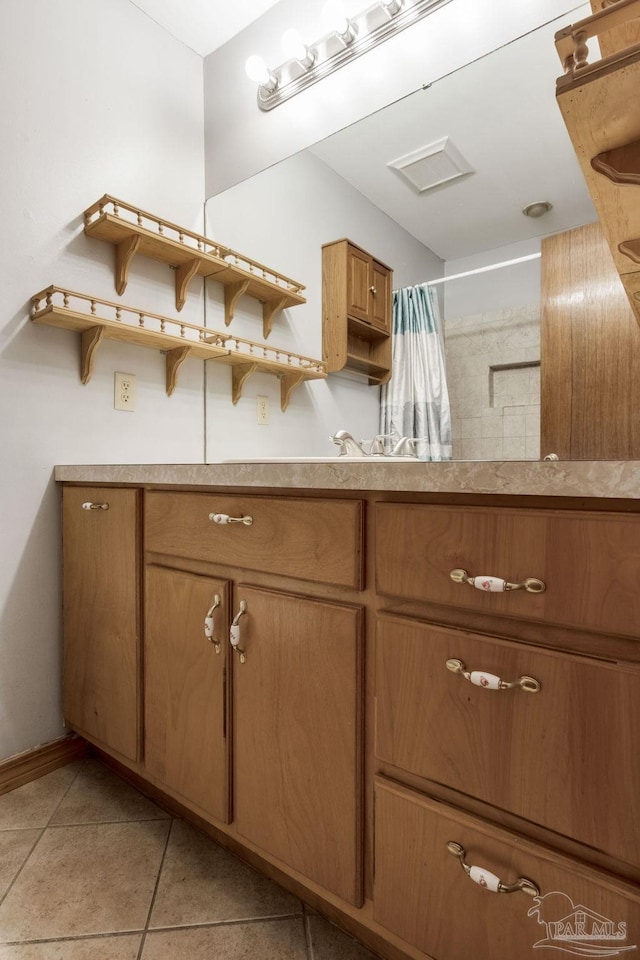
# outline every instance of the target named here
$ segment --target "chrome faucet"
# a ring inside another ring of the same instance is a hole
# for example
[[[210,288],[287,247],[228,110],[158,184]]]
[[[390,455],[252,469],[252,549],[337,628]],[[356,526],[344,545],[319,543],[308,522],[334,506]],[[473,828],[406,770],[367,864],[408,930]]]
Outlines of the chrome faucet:
[[[343,430],[339,430],[335,435],[328,438],[340,447],[339,456],[344,456],[359,457],[366,456],[365,452],[361,445],[355,440],[351,434]]]
[[[401,437],[392,449],[391,455],[395,457],[401,456],[417,458],[417,438]]]

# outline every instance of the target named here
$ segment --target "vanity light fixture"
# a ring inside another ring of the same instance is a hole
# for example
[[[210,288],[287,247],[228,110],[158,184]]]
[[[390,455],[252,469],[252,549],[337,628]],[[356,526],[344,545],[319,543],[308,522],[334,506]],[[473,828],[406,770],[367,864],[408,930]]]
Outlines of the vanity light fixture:
[[[258,84],[257,99],[259,108],[267,112],[394,35],[417,22],[452,0],[378,0],[355,16],[347,17],[339,0],[328,0],[322,14],[328,33],[310,46],[305,44],[295,29],[287,30],[282,39],[283,49],[289,60],[271,70],[260,56],[253,55],[246,61],[247,75]]]

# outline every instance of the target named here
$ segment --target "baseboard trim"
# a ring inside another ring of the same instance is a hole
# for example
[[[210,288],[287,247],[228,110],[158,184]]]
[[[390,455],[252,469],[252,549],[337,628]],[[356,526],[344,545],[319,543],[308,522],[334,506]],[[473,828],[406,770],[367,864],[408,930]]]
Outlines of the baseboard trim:
[[[78,759],[83,759],[89,754],[89,744],[83,739],[75,734],[71,734],[0,761],[0,795],[7,793],[56,769]]]

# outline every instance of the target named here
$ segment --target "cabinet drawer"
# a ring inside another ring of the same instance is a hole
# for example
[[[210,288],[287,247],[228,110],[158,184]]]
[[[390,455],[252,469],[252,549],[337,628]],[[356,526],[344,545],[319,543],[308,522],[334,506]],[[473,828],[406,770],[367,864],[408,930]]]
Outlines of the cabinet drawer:
[[[640,724],[640,672],[637,667],[608,663],[397,618],[383,617],[378,621],[376,663],[376,753],[378,758],[417,775],[444,784],[578,840],[625,861],[640,866],[640,821],[629,813],[636,805],[640,790],[640,758],[635,740]],[[520,687],[497,690],[475,685],[446,667],[449,660],[461,661],[467,671],[478,671],[481,684],[489,673],[511,683],[524,676],[540,683],[539,692],[527,692]]]
[[[377,922],[436,960],[469,960],[472,956],[490,960],[534,960],[543,948],[581,956],[613,956],[640,947],[640,900],[637,887],[617,881],[582,864],[424,796],[379,778],[375,790],[375,865],[374,914]],[[489,871],[506,885],[522,878],[533,882],[540,892],[493,893]],[[467,865],[476,867],[477,883],[461,867],[460,860],[447,849],[450,842],[461,845]]]
[[[637,637],[640,621],[640,517],[630,514],[425,505],[382,503],[376,507],[376,575],[378,592],[387,595],[482,611],[493,616],[503,615]],[[529,593],[524,590],[490,593],[450,579],[450,571],[461,568],[477,579],[495,576],[517,584],[527,578],[538,578],[547,585],[544,593]]]
[[[285,497],[277,498],[216,494],[152,492],[147,494],[145,514],[146,549],[154,552],[205,561],[241,569],[260,571],[306,580],[357,588],[362,587],[362,504],[358,501],[308,500]],[[252,517],[251,526],[240,523],[217,524],[209,516],[220,514],[235,518]]]

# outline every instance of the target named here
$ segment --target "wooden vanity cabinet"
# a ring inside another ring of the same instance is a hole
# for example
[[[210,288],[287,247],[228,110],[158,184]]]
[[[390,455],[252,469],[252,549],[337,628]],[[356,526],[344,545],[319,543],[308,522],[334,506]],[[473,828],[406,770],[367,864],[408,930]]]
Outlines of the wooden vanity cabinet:
[[[383,957],[417,960],[536,960],[542,948],[605,956],[640,948],[640,767],[637,734],[640,724],[640,553],[640,516],[633,500],[618,509],[593,501],[508,501],[492,497],[450,498],[430,494],[253,492],[68,487],[64,489],[65,713],[69,725],[148,784],[189,811],[216,835],[352,931]],[[488,592],[449,577],[459,567],[471,577],[542,580],[545,591]],[[144,658],[139,652],[139,598],[144,590]],[[517,889],[496,895],[491,888],[498,880]],[[141,741],[141,681],[144,685],[144,745]],[[252,523],[221,523],[209,518],[221,515]],[[536,885],[537,893],[516,886],[520,877]]]
[[[140,756],[141,707],[140,686],[140,590],[141,556],[139,535],[140,495],[138,490],[95,487],[64,487],[63,493],[63,706],[65,723],[74,730],[123,757],[135,762]]]
[[[392,286],[393,270],[349,240],[344,239],[322,246],[323,356],[328,372],[346,371],[367,377],[370,385],[385,383],[391,376],[392,322]]]

